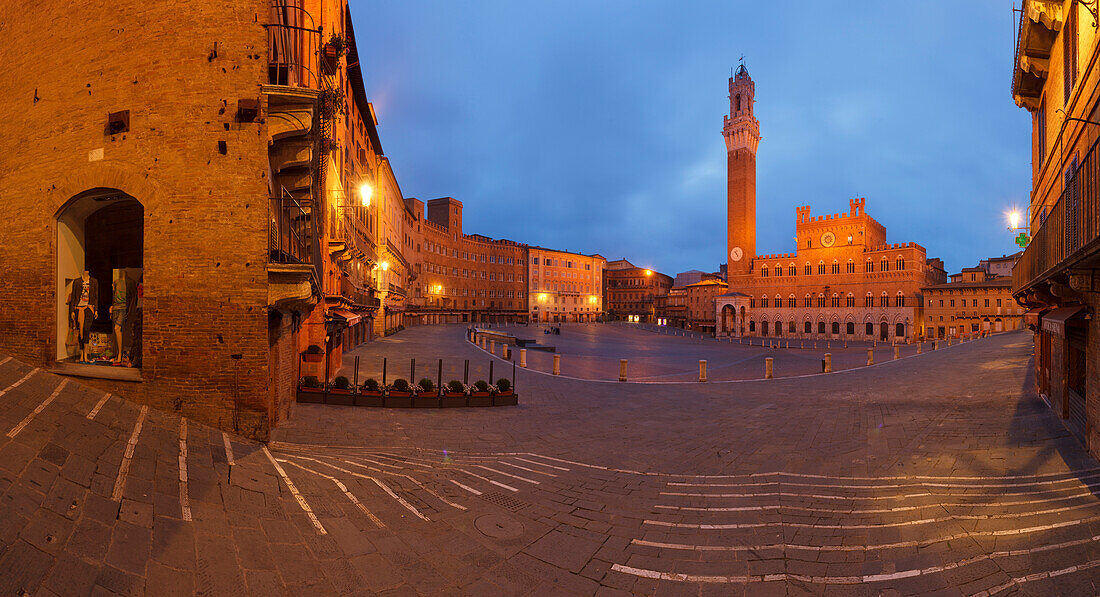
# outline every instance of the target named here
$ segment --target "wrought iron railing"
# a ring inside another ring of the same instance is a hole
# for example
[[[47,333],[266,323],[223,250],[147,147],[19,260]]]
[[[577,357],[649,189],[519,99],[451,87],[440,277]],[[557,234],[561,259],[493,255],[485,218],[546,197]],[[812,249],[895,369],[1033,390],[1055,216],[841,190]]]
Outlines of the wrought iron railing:
[[[320,89],[320,52],[321,45],[320,32],[309,13],[298,5],[298,0],[271,0],[270,23],[263,26],[267,29],[269,45],[268,68],[270,84]]]
[[[1094,143],[1076,169],[1067,175],[1062,193],[1053,207],[1042,216],[1033,220],[1033,235],[1023,254],[1013,268],[1013,295],[1018,293],[1078,258],[1083,249],[1096,241],[1100,233],[1100,154],[1097,150],[1098,143]]]
[[[269,259],[275,263],[311,263],[311,243],[313,228],[310,212],[284,189],[283,196],[271,199],[271,216],[269,222]]]

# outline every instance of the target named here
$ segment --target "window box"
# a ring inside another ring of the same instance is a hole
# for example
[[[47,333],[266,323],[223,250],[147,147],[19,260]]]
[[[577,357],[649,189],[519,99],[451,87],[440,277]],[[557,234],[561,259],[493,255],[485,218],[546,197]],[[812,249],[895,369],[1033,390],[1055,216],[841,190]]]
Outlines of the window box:
[[[410,391],[389,390],[384,397],[383,405],[388,408],[413,408],[413,393]]]

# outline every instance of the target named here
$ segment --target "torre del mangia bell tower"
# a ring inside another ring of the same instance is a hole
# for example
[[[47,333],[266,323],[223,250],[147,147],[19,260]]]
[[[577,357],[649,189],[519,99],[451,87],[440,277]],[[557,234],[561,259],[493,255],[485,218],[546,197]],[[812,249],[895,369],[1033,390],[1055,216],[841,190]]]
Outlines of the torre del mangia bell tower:
[[[728,179],[727,196],[727,244],[728,276],[732,282],[733,276],[751,274],[752,262],[756,254],[756,153],[760,137],[758,120],[753,116],[754,83],[743,63],[729,80],[730,113],[724,120],[723,134],[727,150],[727,175]]]

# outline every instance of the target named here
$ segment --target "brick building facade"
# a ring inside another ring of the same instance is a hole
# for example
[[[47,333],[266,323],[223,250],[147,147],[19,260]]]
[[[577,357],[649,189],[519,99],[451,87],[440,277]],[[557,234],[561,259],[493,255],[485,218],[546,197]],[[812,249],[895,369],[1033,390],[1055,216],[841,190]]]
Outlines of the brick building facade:
[[[796,208],[796,250],[792,253],[761,255],[755,254],[755,155],[759,140],[759,124],[753,115],[754,83],[743,65],[730,80],[730,115],[726,117],[723,131],[728,153],[728,233],[727,246],[729,292],[716,300],[714,329],[718,335],[777,336],[892,341],[910,341],[918,335],[922,300],[920,288],[947,281],[940,260],[927,258],[925,248],[915,243],[887,243],[885,227],[865,213],[865,199],[849,200],[849,213],[813,217],[809,206]]]
[[[922,337],[931,338],[973,338],[992,333],[1015,330],[1022,327],[1023,309],[1011,296],[1012,277],[991,275],[983,267],[963,268],[952,282],[922,288],[924,300],[923,318],[920,324]]]
[[[603,274],[607,262],[601,255],[587,255],[531,246],[528,249],[528,293],[529,321],[539,323],[568,322],[590,322],[599,320],[603,313]]]
[[[674,281],[671,277],[649,269],[637,267],[625,259],[607,262],[605,273],[604,305],[609,319],[619,321],[630,321],[648,323],[656,323],[656,305],[658,298],[666,296]]]
[[[1094,323],[1100,301],[1100,177],[1099,127],[1100,79],[1098,36],[1092,8],[1085,2],[1024,0],[1020,9],[1013,70],[1012,93],[1016,103],[1032,114],[1032,181],[1030,203],[1021,221],[1030,233],[1029,242],[1013,269],[1012,295],[1026,308],[1025,325],[1034,332],[1036,385],[1039,392],[1092,454],[1100,458],[1100,366],[1100,331]]]

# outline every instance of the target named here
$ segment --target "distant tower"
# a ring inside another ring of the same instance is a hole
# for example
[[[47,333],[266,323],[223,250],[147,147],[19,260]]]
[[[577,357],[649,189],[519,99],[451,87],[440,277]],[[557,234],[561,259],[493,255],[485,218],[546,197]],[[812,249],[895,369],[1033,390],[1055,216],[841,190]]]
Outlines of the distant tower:
[[[723,134],[727,148],[727,175],[728,179],[727,196],[728,205],[727,240],[728,277],[751,272],[752,259],[756,256],[755,244],[756,236],[756,155],[759,139],[759,123],[753,114],[754,84],[743,63],[729,80],[730,115],[724,118]]]

